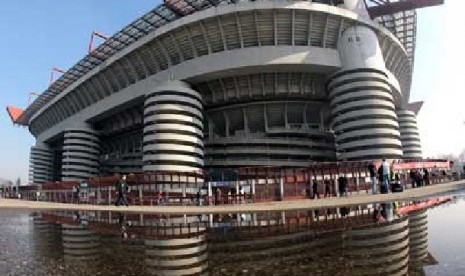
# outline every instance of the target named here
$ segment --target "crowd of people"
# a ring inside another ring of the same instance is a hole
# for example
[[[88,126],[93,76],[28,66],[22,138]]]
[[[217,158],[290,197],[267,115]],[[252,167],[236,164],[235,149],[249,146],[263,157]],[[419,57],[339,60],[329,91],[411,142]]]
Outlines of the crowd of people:
[[[387,161],[384,158],[381,164],[377,169],[373,162],[368,165],[368,170],[370,175],[370,179],[372,188],[372,194],[378,194],[378,185],[381,193],[398,192],[402,192],[404,187],[401,182],[399,174],[394,173],[391,167]],[[427,186],[433,183],[439,183],[442,178],[446,176],[446,171],[444,170],[440,171],[436,166],[430,170],[424,168],[414,169],[410,170],[409,175],[411,182],[412,188]]]

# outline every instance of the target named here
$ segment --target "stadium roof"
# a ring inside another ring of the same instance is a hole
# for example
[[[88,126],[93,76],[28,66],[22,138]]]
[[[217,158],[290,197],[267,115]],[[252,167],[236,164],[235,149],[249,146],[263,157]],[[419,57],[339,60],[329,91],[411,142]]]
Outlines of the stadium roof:
[[[36,112],[52,99],[90,71],[94,69],[116,53],[127,47],[156,29],[180,18],[195,12],[224,3],[234,3],[237,1],[227,0],[165,0],[165,2],[137,19],[113,35],[79,61],[71,68],[61,75],[59,79],[54,82],[29,105],[23,112],[19,112],[20,108],[8,107],[10,116],[14,123],[21,125],[28,125],[31,118]],[[415,47],[416,19],[416,15],[415,11],[399,12],[400,15],[383,15],[378,21],[396,35],[406,48],[413,65],[413,55]]]

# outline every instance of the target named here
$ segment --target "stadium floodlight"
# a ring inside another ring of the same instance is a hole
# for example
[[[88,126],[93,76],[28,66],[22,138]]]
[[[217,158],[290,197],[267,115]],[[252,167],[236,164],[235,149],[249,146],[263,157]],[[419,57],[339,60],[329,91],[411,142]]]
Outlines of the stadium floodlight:
[[[54,83],[55,79],[55,73],[59,73],[63,74],[67,71],[65,70],[60,68],[54,67],[53,66],[50,77],[49,86],[50,86]]]
[[[90,54],[94,49],[94,43],[95,37],[98,37],[104,40],[107,40],[109,37],[106,35],[96,31],[93,31],[91,34],[91,36],[88,48],[88,54]]]

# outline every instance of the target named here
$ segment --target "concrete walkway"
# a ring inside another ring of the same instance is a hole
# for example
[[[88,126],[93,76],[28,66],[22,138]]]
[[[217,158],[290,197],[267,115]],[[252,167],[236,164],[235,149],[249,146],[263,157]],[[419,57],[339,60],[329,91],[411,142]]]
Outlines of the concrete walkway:
[[[382,194],[374,195],[362,193],[358,195],[353,195],[348,197],[311,200],[306,200],[275,202],[248,204],[211,206],[127,206],[99,205],[71,204],[44,202],[39,202],[11,199],[0,199],[0,209],[28,209],[32,211],[43,210],[56,210],[107,211],[121,212],[144,213],[184,214],[235,213],[290,210],[342,207],[352,205],[361,205],[384,202],[412,200],[458,190],[465,189],[465,180],[464,180],[413,189],[408,189],[401,193]]]

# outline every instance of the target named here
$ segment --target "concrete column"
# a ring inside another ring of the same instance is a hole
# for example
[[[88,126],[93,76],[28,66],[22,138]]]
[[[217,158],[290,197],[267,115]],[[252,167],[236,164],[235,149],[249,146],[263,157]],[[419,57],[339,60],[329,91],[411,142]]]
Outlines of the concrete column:
[[[251,192],[254,197],[256,193],[255,184],[255,179],[252,179],[251,182]]]
[[[340,197],[339,191],[338,186],[339,188],[339,184],[338,182],[339,176],[337,176],[334,180],[334,189],[336,196],[336,197]]]
[[[213,197],[212,190],[212,186],[210,180],[208,183],[208,188],[207,192],[208,198],[208,205],[210,205],[212,201],[212,195]]]
[[[101,200],[102,200],[101,195],[101,189],[99,186],[96,190],[97,204],[100,204]]]
[[[108,188],[108,204],[111,205],[112,205],[112,188],[110,185]]]
[[[138,187],[139,197],[140,206],[141,205],[143,205],[143,188],[140,184]]]
[[[208,217],[209,215],[209,226],[212,227],[213,227],[213,214],[209,214]]]
[[[281,174],[279,180],[280,197],[280,200],[283,201],[284,201],[284,178],[283,174]]]

